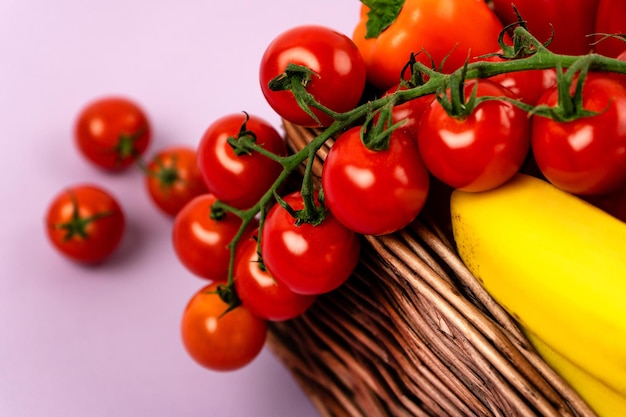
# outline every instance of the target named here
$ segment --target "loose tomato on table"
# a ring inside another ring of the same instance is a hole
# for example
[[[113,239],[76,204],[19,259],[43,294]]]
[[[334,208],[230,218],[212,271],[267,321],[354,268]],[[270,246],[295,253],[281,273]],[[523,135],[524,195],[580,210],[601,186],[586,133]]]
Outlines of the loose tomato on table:
[[[598,73],[591,73],[586,76],[582,89],[582,108],[595,114],[568,121],[561,121],[535,114],[532,118],[531,144],[534,157],[538,167],[547,180],[559,188],[571,193],[581,195],[593,195],[611,193],[626,181],[626,108],[626,85],[613,77]],[[558,90],[555,86],[540,99],[539,104],[550,107],[558,105]]]
[[[285,141],[271,124],[260,117],[243,113],[236,113],[223,116],[213,121],[203,134],[197,149],[197,164],[207,187],[217,198],[225,203],[237,208],[246,209],[257,203],[278,177],[282,170],[282,164],[256,151],[248,151],[244,148],[240,149],[230,144],[227,139],[242,141],[251,141],[265,150],[279,156],[287,155],[287,150]]]
[[[213,194],[208,193],[198,196],[191,201],[175,216],[172,232],[172,240],[175,253],[182,264],[191,272],[201,278],[219,282],[226,282],[228,275],[230,252],[229,245],[241,226],[241,219],[231,213],[222,213],[218,219],[211,216],[213,206],[217,200]]]
[[[417,54],[417,60],[430,67],[432,58],[437,69],[443,64],[443,72],[450,72],[462,67],[466,60],[499,50],[498,37],[503,28],[502,24],[483,0],[405,0],[396,18],[386,29],[376,36],[370,37],[368,31],[369,12],[388,6],[383,2],[365,2],[361,9],[361,18],[354,31],[352,38],[360,50],[366,65],[368,81],[381,91],[385,91],[400,81],[402,69],[410,59],[411,53]],[[373,9],[365,4],[371,4],[377,7]]]
[[[598,4],[598,0],[570,0],[566,2],[559,0],[492,0],[495,13],[506,26],[518,22],[518,18],[513,7],[517,8],[530,33],[543,43],[549,40],[554,31],[554,36],[548,48],[555,53],[577,55],[583,55],[592,51],[592,45],[593,37],[587,36],[594,33],[595,19]]]
[[[258,253],[258,242],[255,234],[239,243],[235,262],[234,277],[235,290],[242,304],[246,307],[255,315],[269,321],[282,321],[292,319],[301,315],[314,303],[317,297],[313,295],[298,294],[289,289],[286,285],[270,275]]]
[[[274,91],[270,86],[270,81],[278,77],[284,77],[290,63],[306,68],[305,73],[299,73],[300,83],[304,85],[305,89],[319,103],[335,112],[340,113],[353,109],[360,100],[365,88],[366,76],[365,65],[357,47],[348,36],[326,27],[315,25],[304,25],[289,29],[281,33],[268,45],[261,59],[259,75],[262,93],[274,111],[283,118],[295,124],[310,127],[328,126],[334,119],[316,109],[311,109],[317,121],[301,108],[291,91],[285,90]]]
[[[204,367],[216,371],[231,371],[242,368],[253,361],[258,355],[264,346],[267,335],[267,325],[266,321],[253,315],[245,306],[239,306],[225,313],[229,306],[216,292],[218,283],[212,283],[198,290],[192,297],[184,310],[181,322],[181,336],[184,347],[193,360]]]
[[[98,186],[87,184],[80,184],[69,187],[53,198],[48,208],[46,216],[46,226],[47,234],[53,246],[70,259],[86,263],[99,263],[109,257],[118,247],[123,237],[125,229],[125,216],[120,205],[110,192]]]
[[[286,285],[294,292],[302,294],[317,295],[331,291],[337,288],[347,280],[356,266],[360,252],[360,237],[352,231],[341,224],[330,212],[326,212],[324,219],[320,224],[315,225],[308,223],[297,224],[295,219],[289,211],[279,204],[275,204],[269,211],[263,224],[261,239],[261,251],[264,263],[271,275]],[[295,211],[304,209],[304,201],[300,192],[293,192],[284,197],[284,202]],[[316,203],[319,209],[319,201],[316,196]]]
[[[146,151],[151,139],[151,127],[145,112],[136,102],[124,97],[111,96],[97,99],[91,102],[80,111],[75,124],[75,142],[82,155],[90,162],[101,168],[112,171],[121,171],[134,163]]]
[[[367,148],[361,139],[361,127],[357,126],[350,129],[336,139],[325,160],[322,173],[322,186],[325,202],[334,217],[346,227],[360,234],[375,235],[382,235],[391,233],[401,229],[415,219],[425,204],[429,188],[429,174],[423,164],[415,140],[400,130],[393,130],[386,150],[374,150]]]
[[[454,188],[471,192],[485,191],[504,183],[520,170],[529,152],[530,140],[530,123],[526,112],[511,103],[501,100],[490,100],[478,103],[471,113],[462,117],[449,115],[439,101],[434,101],[424,112],[418,130],[418,142],[420,153],[427,168],[432,174],[444,183]],[[471,96],[472,90],[476,87],[476,96],[506,97],[513,98],[512,93],[500,85],[489,80],[466,80],[463,90],[465,99]]]
[[[189,202],[194,198],[209,192],[198,168],[196,151],[190,147],[184,146],[172,146],[163,149],[156,153],[145,167],[145,185],[149,195],[154,204],[167,215],[174,216]]]

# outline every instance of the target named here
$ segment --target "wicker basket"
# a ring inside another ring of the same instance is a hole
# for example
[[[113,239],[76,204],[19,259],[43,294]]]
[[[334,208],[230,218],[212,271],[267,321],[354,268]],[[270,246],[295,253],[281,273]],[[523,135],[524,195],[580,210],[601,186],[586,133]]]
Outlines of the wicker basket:
[[[353,276],[339,289],[320,297],[308,313],[297,319],[271,325],[269,345],[290,370],[323,416],[594,416],[593,412],[582,400],[535,352],[510,316],[487,294],[458,257],[446,231],[427,208],[412,225],[393,235],[379,237],[363,236],[361,260]],[[287,139],[293,150],[299,150],[319,132],[283,122]],[[328,146],[320,150],[314,167],[316,176],[321,173],[321,164],[328,150]]]

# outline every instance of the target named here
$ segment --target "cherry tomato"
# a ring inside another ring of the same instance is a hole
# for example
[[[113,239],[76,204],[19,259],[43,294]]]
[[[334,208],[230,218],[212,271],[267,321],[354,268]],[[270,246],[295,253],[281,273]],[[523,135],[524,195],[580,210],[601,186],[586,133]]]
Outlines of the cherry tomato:
[[[582,105],[584,109],[598,113],[594,116],[584,117],[568,122],[558,122],[546,117],[536,115],[532,117],[532,149],[537,165],[547,180],[563,190],[580,195],[606,194],[613,191],[626,180],[626,121],[623,117],[626,113],[626,86],[613,78],[596,73],[587,75],[582,90]],[[539,100],[540,105],[555,106],[558,101],[558,91],[554,87]]]
[[[237,153],[227,141],[228,138],[237,138],[244,123],[249,139],[253,133],[256,144],[268,151],[283,157],[287,152],[286,143],[274,127],[261,118],[240,113],[224,116],[214,121],[205,132],[198,146],[197,155],[199,168],[206,185],[218,199],[234,207],[244,209],[252,207],[270,187],[282,171],[281,164],[257,152],[245,153]]]
[[[101,168],[114,171],[120,171],[134,163],[145,151],[151,140],[151,128],[144,110],[136,103],[126,98],[120,97],[105,97],[93,101],[83,108],[78,116],[75,127],[75,138],[78,149],[87,160]]]
[[[444,61],[443,72],[451,72],[463,66],[470,52],[470,59],[499,50],[498,37],[504,27],[483,0],[406,0],[395,21],[384,31],[374,38],[366,38],[369,8],[363,4],[361,8],[361,18],[354,31],[352,38],[361,52],[367,68],[367,79],[380,91],[385,91],[400,81],[401,71],[410,58],[411,53],[416,53],[419,61],[430,67],[432,58],[438,69]],[[420,53],[423,49],[427,53]]]
[[[222,282],[227,280],[230,256],[230,250],[228,246],[241,226],[241,219],[231,213],[225,213],[223,217],[219,219],[211,218],[211,208],[217,200],[213,194],[208,193],[199,196],[190,201],[175,217],[173,225],[172,237],[175,253],[183,265],[191,272],[201,278]]]
[[[395,123],[403,122],[403,124],[398,128],[416,140],[416,138],[419,121],[424,111],[433,100],[435,95],[429,94],[427,95],[421,96],[403,103],[395,105],[392,111],[392,123],[397,124]],[[385,92],[385,96],[393,93],[399,89],[403,90],[407,88],[405,87],[394,86]]]
[[[360,234],[379,235],[391,233],[401,229],[414,220],[422,209],[427,198],[429,186],[429,174],[422,163],[416,142],[402,131],[394,130],[391,136],[388,149],[379,151],[371,150],[364,145],[360,136],[361,126],[355,126],[339,136],[331,148],[324,162],[322,174],[322,185],[326,205],[338,221],[348,228]]]
[[[420,153],[427,168],[432,174],[446,184],[457,189],[472,192],[489,190],[504,183],[520,170],[529,152],[530,138],[530,123],[526,112],[512,104],[501,100],[489,100],[478,104],[470,115],[462,118],[450,116],[438,101],[434,101],[424,113],[419,125],[418,142]],[[505,96],[512,97],[511,92],[500,85],[488,80],[467,80],[464,89],[465,97],[469,97],[474,87],[477,86],[477,96]]]
[[[565,3],[560,0],[493,0],[494,11],[505,25],[515,23],[519,20],[512,6],[515,5],[530,32],[542,43],[548,41],[554,32],[554,37],[548,48],[555,53],[578,55],[588,54],[593,48],[591,44],[593,38],[587,36],[594,32],[595,19],[598,0],[572,0]]]
[[[246,366],[256,358],[264,346],[267,335],[267,325],[266,321],[255,316],[244,306],[239,306],[224,314],[228,306],[216,292],[218,283],[212,283],[199,290],[190,300],[183,313],[181,325],[181,333],[183,345],[192,359],[205,368],[216,371],[232,371]]]
[[[510,90],[517,99],[529,105],[535,105],[539,99],[545,92],[549,88],[556,84],[556,71],[553,69],[548,69],[544,70],[526,70],[500,74],[489,78],[491,81],[496,82]],[[502,62],[504,60],[496,56],[486,58],[487,61]]]
[[[304,111],[297,103],[291,91],[286,90],[274,91],[269,88],[269,81],[284,73],[289,63],[305,67],[314,72],[306,84],[306,89],[319,103],[335,112],[345,112],[354,108],[360,100],[365,88],[366,75],[364,63],[358,49],[351,39],[343,34],[326,27],[314,25],[305,25],[288,29],[277,36],[266,49],[262,57],[260,67],[260,80],[262,93],[272,108],[283,118],[297,125],[312,127],[329,125],[334,119],[317,109],[313,110],[319,123]]]
[[[282,283],[271,276],[259,256],[258,251],[258,241],[252,236],[239,244],[234,272],[236,292],[244,306],[257,316],[270,321],[282,321],[292,319],[301,315],[313,304],[317,297],[313,295],[307,295],[295,293]]]
[[[616,57],[626,49],[626,43],[624,39],[610,38],[603,39],[604,34],[626,34],[626,1],[622,0],[599,0],[598,2],[594,33],[597,33],[594,40],[600,41],[595,44],[595,52],[610,57]]]
[[[196,150],[185,146],[173,146],[163,149],[154,156],[146,167],[145,185],[151,199],[157,207],[170,216],[174,216],[189,202],[194,198],[202,194],[209,193],[197,165]]]
[[[111,255],[118,247],[122,239],[125,229],[125,217],[121,207],[111,193],[100,187],[89,184],[81,184],[66,188],[53,199],[47,211],[46,220],[47,234],[53,246],[70,259],[86,263],[99,263]]]
[[[261,252],[265,265],[272,276],[289,287],[293,291],[301,294],[316,295],[334,290],[346,281],[353,271],[358,261],[360,252],[360,237],[344,226],[329,212],[319,226],[306,223],[298,225],[290,213],[279,204],[275,204],[268,213],[264,222],[261,243]],[[300,192],[292,192],[283,199],[294,210],[304,209],[304,203]]]

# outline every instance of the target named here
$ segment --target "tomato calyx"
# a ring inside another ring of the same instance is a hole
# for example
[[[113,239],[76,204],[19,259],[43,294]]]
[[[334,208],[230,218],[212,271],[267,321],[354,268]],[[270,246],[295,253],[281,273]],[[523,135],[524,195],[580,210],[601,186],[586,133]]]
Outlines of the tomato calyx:
[[[375,38],[392,24],[396,19],[406,0],[361,0],[362,3],[370,9],[368,13],[368,19],[366,25],[366,39]]]
[[[128,158],[137,158],[139,155],[139,153],[135,147],[135,144],[144,133],[143,129],[133,133],[123,133],[118,137],[118,141],[114,148],[115,155],[116,153],[118,163]]]
[[[240,299],[235,289],[233,280],[233,282],[225,284],[218,284],[214,292],[216,294],[217,294],[224,303],[228,305],[225,311],[219,316],[222,317],[242,304]]]
[[[320,120],[314,113],[311,108],[312,107],[330,112],[330,109],[320,108],[320,104],[315,101],[313,97],[306,89],[312,80],[314,76],[319,77],[317,73],[306,66],[290,63],[288,63],[283,73],[270,80],[268,86],[271,91],[291,91],[297,103],[316,123],[321,124]]]
[[[101,218],[112,215],[112,212],[108,211],[99,212],[87,217],[81,217],[79,211],[79,206],[75,196],[70,191],[69,196],[72,206],[72,217],[70,221],[54,224],[53,227],[58,230],[65,230],[66,233],[63,238],[64,242],[75,238],[88,239],[89,235],[87,232],[87,228],[89,224]]]
[[[254,150],[259,150],[255,147],[257,138],[255,133],[247,128],[247,124],[250,118],[249,114],[244,111],[245,119],[241,126],[239,131],[236,137],[228,137],[227,142],[232,148],[236,156],[247,155],[251,154]]]
[[[556,81],[558,93],[558,100],[557,105],[552,107],[544,105],[535,107],[531,112],[534,115],[550,118],[558,122],[567,122],[579,119],[585,117],[590,117],[599,114],[600,112],[586,110],[583,105],[582,89],[592,62],[587,57],[582,57],[564,72],[558,64],[556,73],[557,77]]]

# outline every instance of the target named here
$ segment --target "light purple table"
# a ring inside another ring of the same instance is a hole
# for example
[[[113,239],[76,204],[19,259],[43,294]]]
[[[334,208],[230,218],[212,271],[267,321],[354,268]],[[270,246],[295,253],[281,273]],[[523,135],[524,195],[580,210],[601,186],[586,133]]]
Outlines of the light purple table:
[[[0,0],[0,135],[2,142],[0,169],[0,381],[0,417],[213,417],[316,416],[315,409],[280,361],[267,350],[249,367],[229,374],[211,372],[198,367],[184,352],[179,337],[179,318],[188,299],[205,282],[187,273],[175,258],[170,241],[171,220],[158,212],[147,198],[139,171],[133,170],[116,176],[99,171],[80,158],[71,140],[75,114],[89,99],[116,92],[137,99],[150,115],[155,133],[149,152],[171,144],[196,144],[210,122],[223,114],[244,110],[261,116],[278,125],[279,120],[264,101],[257,81],[258,63],[266,45],[282,30],[303,23],[325,24],[350,35],[358,19],[360,3],[356,0],[319,0],[299,4],[291,0],[256,1],[126,0]],[[57,255],[45,239],[43,217],[50,199],[65,186],[90,181],[108,188],[120,199],[130,226],[120,251],[106,264],[95,269],[78,266]]]

